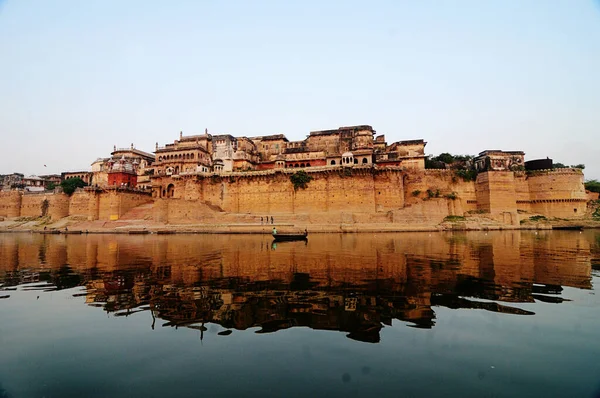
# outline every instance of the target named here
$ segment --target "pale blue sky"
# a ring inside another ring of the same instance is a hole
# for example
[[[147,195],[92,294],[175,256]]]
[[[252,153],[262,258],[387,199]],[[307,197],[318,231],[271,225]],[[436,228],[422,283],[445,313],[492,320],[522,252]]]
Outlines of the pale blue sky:
[[[600,178],[600,3],[596,0],[462,0],[284,1],[0,0],[0,127],[2,147],[1,173],[19,172],[37,174],[88,169],[94,158],[108,156],[114,144],[122,148],[132,143],[141,149],[153,152],[155,141],[162,145],[177,139],[181,129],[186,135],[205,131],[249,136],[283,133],[293,140],[303,139],[309,131],[355,124],[369,124],[391,141],[424,138],[428,155],[443,152],[474,154],[486,149],[525,150],[527,159],[550,157],[567,164],[586,163],[586,178]]]

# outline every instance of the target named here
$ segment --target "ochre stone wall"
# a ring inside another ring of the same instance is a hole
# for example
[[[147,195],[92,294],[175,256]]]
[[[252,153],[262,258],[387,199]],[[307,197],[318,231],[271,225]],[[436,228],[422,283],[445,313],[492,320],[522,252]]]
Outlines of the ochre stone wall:
[[[557,169],[545,171],[535,171],[527,177],[530,195],[530,200],[536,200],[573,199],[580,199],[585,200],[587,199],[584,186],[583,187],[584,178],[583,173],[577,169]]]
[[[89,191],[79,190],[72,194],[69,205],[69,210],[68,214],[72,216],[83,216],[87,217],[89,214],[89,204],[90,200],[94,197],[95,193]]]
[[[42,217],[43,200],[48,200],[47,215],[54,221],[69,216],[80,216],[85,217],[89,220],[103,220],[117,219],[136,206],[147,203],[152,201],[150,195],[136,192],[108,191],[109,192],[78,191],[69,196],[65,194],[43,193],[24,193],[16,191],[0,192],[0,216],[7,217]]]
[[[43,201],[48,199],[48,207],[46,215],[50,217],[54,221],[69,215],[69,197],[64,194],[55,194],[37,193],[35,194],[23,194],[22,197],[20,211],[20,216],[25,217],[41,217],[43,212]]]
[[[404,204],[403,173],[390,171],[374,172],[370,169],[357,169],[350,171],[329,171],[309,174],[314,178],[307,184],[307,188],[295,190],[290,180],[290,174],[282,173],[262,175],[211,177],[198,179],[194,177],[166,180],[174,185],[173,199],[167,199],[168,204],[158,203],[155,210],[155,220],[168,220],[172,222],[185,221],[186,218],[201,219],[204,213],[209,213],[220,210],[230,213],[273,214],[289,213],[296,214],[309,214],[327,212],[371,213],[382,212],[402,208]]]
[[[103,220],[117,220],[128,211],[137,206],[147,203],[152,202],[151,196],[147,194],[123,191],[112,190],[99,194],[98,213],[98,219]]]
[[[474,181],[465,181],[452,170],[424,170],[420,172],[411,172],[404,175],[404,191],[406,204],[414,205],[419,203],[424,199],[429,199],[428,190],[439,198],[450,197],[454,197],[449,205],[450,207],[450,215],[461,215],[468,211],[472,211],[476,209],[476,193]]]
[[[290,223],[301,220],[311,223],[383,223],[436,224],[449,215],[461,215],[476,210],[489,213],[498,220],[510,224],[518,224],[517,210],[542,214],[548,217],[572,218],[585,217],[587,197],[583,184],[583,176],[580,171],[567,169],[529,173],[496,171],[480,173],[476,182],[463,180],[452,170],[404,171],[400,169],[377,170],[370,168],[328,169],[309,173],[312,178],[305,189],[295,190],[290,180],[290,173],[272,172],[210,176],[192,175],[173,178],[161,177],[153,179],[156,194],[160,186],[162,198],[156,195],[153,211],[153,219],[160,222],[181,223],[256,222],[261,216],[277,215],[278,222],[286,222],[286,214]],[[135,192],[111,190],[100,192],[86,190],[76,192],[70,197],[63,194],[24,194],[20,192],[0,192],[0,217],[42,216],[42,203],[45,198],[49,201],[48,215],[54,220],[70,215],[87,217],[88,220],[116,220],[135,207],[153,201],[149,195]],[[238,214],[238,218],[222,219],[226,213]]]
[[[516,187],[514,173],[510,171],[496,171],[490,172],[478,173],[476,185],[477,209],[489,213],[496,214],[505,212],[512,213],[517,213],[516,194]]]
[[[62,194],[49,194],[51,195],[46,195],[49,202],[48,216],[50,216],[51,220],[55,221],[65,217],[69,215],[69,207],[70,199],[68,195]]]
[[[529,206],[531,212],[553,217],[566,218],[580,218],[585,216],[588,198],[585,191],[583,173],[578,169],[555,169],[549,170],[538,171],[528,174],[527,179],[529,190]]]
[[[5,217],[20,217],[20,212],[22,200],[22,193],[15,191],[10,191],[6,192],[0,192],[0,216]]]

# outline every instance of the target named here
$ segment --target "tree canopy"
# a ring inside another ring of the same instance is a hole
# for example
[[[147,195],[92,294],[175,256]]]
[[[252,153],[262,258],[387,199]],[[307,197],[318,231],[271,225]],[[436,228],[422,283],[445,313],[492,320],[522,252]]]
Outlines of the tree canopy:
[[[87,184],[80,178],[71,178],[65,180],[61,182],[60,186],[62,187],[64,194],[65,192],[68,196],[75,192],[76,188],[81,188],[87,186]]]
[[[593,192],[600,193],[600,182],[597,180],[593,179],[585,182],[585,189],[591,192]]]

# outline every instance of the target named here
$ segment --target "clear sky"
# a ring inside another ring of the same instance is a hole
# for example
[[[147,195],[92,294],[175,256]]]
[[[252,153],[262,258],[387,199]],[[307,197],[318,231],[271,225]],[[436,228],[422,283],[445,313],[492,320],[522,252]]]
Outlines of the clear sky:
[[[0,173],[42,174],[89,169],[92,160],[109,155],[114,145],[125,148],[133,142],[137,148],[148,151],[177,139],[181,129],[185,135],[204,132],[248,136],[284,133],[291,140],[302,140],[310,131],[356,124],[370,124],[389,141],[425,138],[427,154],[475,154],[485,149],[524,150],[528,160],[548,156],[565,164],[585,163],[586,178],[600,178],[600,5],[599,0],[371,0],[233,1],[69,0],[0,0],[0,126],[1,142]]]

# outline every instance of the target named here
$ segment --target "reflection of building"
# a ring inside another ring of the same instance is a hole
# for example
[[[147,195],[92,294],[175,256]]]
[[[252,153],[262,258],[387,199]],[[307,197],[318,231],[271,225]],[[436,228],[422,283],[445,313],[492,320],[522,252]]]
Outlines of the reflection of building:
[[[174,326],[192,326],[203,323],[217,323],[228,328],[245,329],[257,326],[262,334],[301,325],[315,329],[344,331],[354,340],[378,342],[380,328],[395,321],[408,322],[412,327],[430,328],[435,326],[435,307],[474,309],[521,315],[532,315],[535,307],[527,311],[511,304],[538,301],[561,303],[562,286],[591,289],[591,259],[600,257],[600,248],[595,246],[595,235],[513,231],[488,234],[438,234],[431,237],[411,234],[386,238],[324,236],[310,242],[308,246],[279,245],[275,251],[259,237],[217,237],[197,246],[197,238],[185,236],[167,238],[148,236],[142,239],[126,236],[75,236],[66,241],[60,236],[44,235],[7,236],[0,247],[0,282],[12,286],[30,281],[46,281],[52,284],[39,289],[62,289],[83,285],[87,287],[86,302],[119,316],[150,308],[153,314]]]

